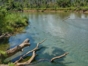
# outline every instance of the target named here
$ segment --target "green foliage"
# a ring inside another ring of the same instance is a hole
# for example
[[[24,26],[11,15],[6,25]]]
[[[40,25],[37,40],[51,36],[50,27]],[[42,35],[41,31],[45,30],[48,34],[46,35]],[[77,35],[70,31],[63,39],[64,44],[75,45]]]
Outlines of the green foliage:
[[[6,0],[1,0],[2,4],[3,2],[2,6],[6,8],[8,10],[12,10],[23,11],[24,8],[28,8],[26,9],[30,8],[28,9],[33,8],[37,9],[46,8],[50,8],[54,9],[58,8],[62,8],[75,7],[75,8],[84,7],[86,6],[87,8],[88,4],[88,0],[8,0],[4,1]]]
[[[1,53],[0,60],[0,64],[3,63],[8,63],[6,62],[5,61],[5,60],[7,57],[7,55],[5,51],[7,50],[8,47],[9,49],[9,44],[8,44],[6,39],[2,42],[0,42],[0,55]]]
[[[22,16],[18,14],[10,14],[5,17],[7,22],[8,26],[17,27],[19,27],[27,25],[27,23],[26,23],[28,19],[24,16]]]
[[[0,7],[0,27],[3,27],[1,28],[0,29],[1,30],[0,33],[11,32],[13,32],[15,29],[16,28],[24,26],[28,25],[27,24],[28,18],[26,16],[22,16],[18,14],[6,12],[8,11],[4,8]]]
[[[24,62],[30,59],[32,57],[30,56],[26,56],[25,59],[24,59],[21,61],[19,62]]]
[[[1,31],[0,32],[3,33],[3,28],[5,28],[4,24],[5,25],[5,17],[7,13],[6,9],[3,8],[2,7],[0,7],[0,27],[2,27],[2,28],[0,28]],[[2,27],[3,26],[3,27]]]
[[[7,55],[5,51],[1,51],[0,49],[0,54],[1,54],[5,57],[7,57]]]
[[[8,40],[4,39],[6,40],[3,40],[3,42],[0,42],[0,50],[6,51],[9,47],[9,45],[6,41]]]
[[[66,1],[62,0],[57,0],[57,5],[60,7],[70,7],[71,1],[69,0],[64,0]]]
[[[13,63],[8,63],[8,66],[15,66],[15,64]]]

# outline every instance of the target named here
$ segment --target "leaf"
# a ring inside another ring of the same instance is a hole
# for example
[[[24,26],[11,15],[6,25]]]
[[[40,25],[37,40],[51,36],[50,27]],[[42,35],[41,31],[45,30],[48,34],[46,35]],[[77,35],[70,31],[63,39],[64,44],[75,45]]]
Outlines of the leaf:
[[[5,57],[7,57],[7,55],[5,51],[1,51],[0,49],[0,54],[1,54]]]

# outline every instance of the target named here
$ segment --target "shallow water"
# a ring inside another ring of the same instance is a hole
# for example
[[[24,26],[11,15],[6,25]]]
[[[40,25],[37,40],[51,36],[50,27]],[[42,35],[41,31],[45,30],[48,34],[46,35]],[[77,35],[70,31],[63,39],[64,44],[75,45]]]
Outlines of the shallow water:
[[[16,56],[9,58],[12,59],[19,55],[23,54],[32,49],[37,45],[35,44],[43,40],[44,39],[48,39],[43,43],[42,43],[40,47],[43,47],[36,53],[38,54],[35,59],[38,61],[33,64],[29,66],[87,66],[88,64],[88,46],[87,48],[88,44],[88,15],[84,14],[76,13],[26,13],[28,14],[24,14],[29,16],[29,25],[26,27],[24,31],[26,33],[21,33],[10,37],[9,42],[11,47],[15,46],[19,44],[24,40],[27,38],[31,39],[30,40],[31,46],[29,47],[24,48],[24,52],[20,52],[15,55]],[[61,59],[55,61],[54,63],[50,63],[49,61],[52,57],[60,55],[64,53],[65,52],[69,52],[69,54],[65,57]],[[47,60],[42,60],[42,59],[46,59]],[[43,61],[40,61],[41,60]]]

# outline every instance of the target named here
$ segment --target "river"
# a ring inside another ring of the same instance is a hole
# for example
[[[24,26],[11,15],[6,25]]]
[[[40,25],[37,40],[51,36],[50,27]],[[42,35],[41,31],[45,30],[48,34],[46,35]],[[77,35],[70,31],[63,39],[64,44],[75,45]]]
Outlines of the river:
[[[37,55],[35,59],[36,61],[32,64],[29,66],[88,66],[88,16],[87,14],[79,13],[70,13],[64,12],[66,13],[25,13],[29,18],[29,24],[24,30],[24,32],[20,33],[10,37],[9,40],[10,47],[16,46],[17,45],[24,41],[27,38],[31,39],[30,40],[31,46],[29,47],[24,48],[24,52],[20,52],[15,55],[16,56],[9,58],[11,59],[15,58],[15,57],[25,53],[30,50],[34,48],[38,42],[43,41],[41,40],[46,39],[46,41],[41,44],[40,47],[41,48],[37,53]],[[49,61],[52,57],[60,55],[64,53],[66,52],[70,53],[65,57],[64,58],[55,60],[55,62],[54,63],[50,63],[50,61]]]

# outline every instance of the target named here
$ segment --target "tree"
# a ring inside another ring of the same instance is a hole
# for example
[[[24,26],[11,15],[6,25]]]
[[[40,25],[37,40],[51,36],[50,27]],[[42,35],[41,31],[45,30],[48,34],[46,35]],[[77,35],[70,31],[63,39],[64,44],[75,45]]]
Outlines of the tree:
[[[62,0],[57,0],[57,5],[60,7],[70,7],[71,1],[69,0],[64,0],[66,1]]]

